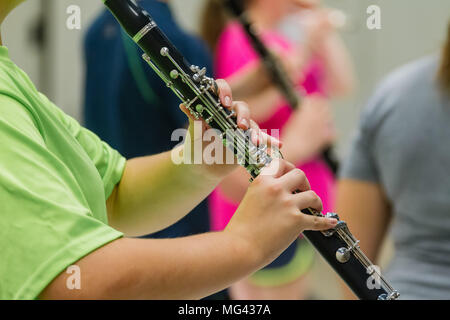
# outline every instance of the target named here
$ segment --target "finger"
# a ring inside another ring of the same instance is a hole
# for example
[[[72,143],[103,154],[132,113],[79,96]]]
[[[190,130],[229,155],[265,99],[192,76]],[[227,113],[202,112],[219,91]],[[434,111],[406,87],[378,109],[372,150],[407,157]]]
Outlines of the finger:
[[[320,231],[327,230],[335,228],[337,224],[337,220],[333,218],[328,218],[315,216],[311,216],[306,214],[300,213],[303,215],[302,218],[302,222],[304,230]]]
[[[194,121],[196,120],[189,110],[187,109],[185,105],[181,104],[180,103],[179,107],[182,112],[188,117],[190,121]]]
[[[196,121],[201,121],[202,123],[202,128],[203,132],[206,130],[211,128],[211,126],[204,121],[205,120],[201,118],[199,119],[195,118],[187,108],[182,104],[179,105],[181,111],[188,117],[189,121],[189,127],[191,127],[194,123]]]
[[[221,79],[217,79],[216,82],[218,88],[218,92],[217,93],[221,102],[224,107],[231,108],[232,106],[232,91],[230,87],[226,81]]]
[[[253,144],[258,145],[264,144],[268,144],[268,142],[272,142],[272,140],[269,135],[268,135],[263,131],[262,131],[257,123],[251,119],[250,120],[250,129],[251,137],[250,137]],[[274,146],[277,142],[280,143],[278,139],[275,139],[274,144]]]
[[[252,143],[256,145],[266,145],[269,147],[280,148],[284,144],[278,139],[268,134],[260,129],[258,124],[254,121],[250,119],[251,139]]]
[[[260,128],[258,124],[254,121],[250,119],[250,130],[251,136],[250,138],[253,144],[258,145],[259,145],[259,140]]]
[[[244,131],[249,129],[250,127],[250,111],[247,104],[245,102],[237,101],[232,104],[232,107],[236,114],[238,127],[244,130]]]
[[[260,175],[265,176],[271,176],[275,178],[278,178],[283,175],[287,172],[295,168],[296,167],[292,164],[284,160],[280,159],[273,159],[270,164],[262,169]]]
[[[288,191],[292,192],[297,191],[301,191],[301,192],[310,190],[311,189],[310,184],[304,172],[299,169],[295,168],[279,178],[280,181],[284,187],[288,189]]]
[[[272,147],[272,149],[276,149],[276,148],[280,149],[281,148],[283,144],[281,141],[274,137],[262,131],[259,131],[259,135],[258,133],[256,139],[254,142],[255,144],[260,145],[267,145],[269,148]]]
[[[307,190],[309,191],[299,192],[301,193],[292,194],[292,196],[295,200],[299,209],[302,210],[305,208],[312,208],[318,211],[318,212],[322,212],[323,208],[323,205],[321,200],[315,192],[311,190]]]

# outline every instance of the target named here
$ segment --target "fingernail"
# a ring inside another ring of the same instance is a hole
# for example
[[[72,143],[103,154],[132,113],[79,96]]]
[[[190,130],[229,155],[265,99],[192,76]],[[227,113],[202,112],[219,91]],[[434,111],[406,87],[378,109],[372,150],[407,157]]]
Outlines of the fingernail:
[[[249,124],[247,120],[246,119],[242,119],[240,122],[240,124],[246,128],[246,130],[249,126]]]
[[[327,219],[330,224],[335,225],[336,225],[338,221],[336,221],[338,220],[333,218],[329,218]]]
[[[224,102],[225,106],[229,106],[230,107],[232,102],[231,98],[228,96],[227,95],[224,99]]]
[[[272,145],[276,147],[277,145],[280,148],[282,146],[283,142],[277,138],[276,138],[272,136],[271,137],[270,141]]]

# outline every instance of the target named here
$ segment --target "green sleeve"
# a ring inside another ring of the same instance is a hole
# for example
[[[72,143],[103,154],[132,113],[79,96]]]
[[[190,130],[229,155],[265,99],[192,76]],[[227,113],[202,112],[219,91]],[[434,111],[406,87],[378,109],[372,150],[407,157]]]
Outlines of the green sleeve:
[[[58,107],[48,100],[48,98],[41,94],[41,98],[45,100],[52,110],[60,120],[71,132],[89,156],[95,165],[104,183],[105,197],[107,200],[114,188],[121,180],[126,163],[126,159],[120,155],[117,151],[112,148],[91,131],[81,126],[78,121],[66,114]]]
[[[62,174],[62,162],[47,149],[34,120],[25,108],[15,100],[0,94],[0,253],[0,299],[35,299],[39,294],[55,277],[84,256],[123,235],[94,217],[87,207],[79,199],[70,186],[67,177]],[[120,161],[121,157],[105,146],[88,133],[79,131],[80,143],[85,143],[105,181],[105,189],[109,191],[120,172],[110,169],[106,163],[107,159],[115,158]]]

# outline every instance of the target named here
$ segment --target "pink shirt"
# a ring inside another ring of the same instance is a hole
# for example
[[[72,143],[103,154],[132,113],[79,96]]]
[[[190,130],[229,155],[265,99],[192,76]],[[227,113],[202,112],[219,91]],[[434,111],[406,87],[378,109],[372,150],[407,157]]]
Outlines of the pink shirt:
[[[215,67],[215,78],[227,78],[244,67],[249,63],[259,59],[258,55],[253,49],[248,39],[241,26],[235,22],[231,22],[224,30],[220,37],[216,48]],[[304,171],[308,178],[312,188],[322,199],[324,206],[324,212],[328,212],[332,211],[334,204],[334,191],[335,183],[333,174],[324,161],[320,159],[317,159],[297,167]],[[211,223],[211,227],[213,231],[223,230],[226,226],[239,205],[227,199],[218,186],[209,198],[209,202]],[[303,89],[306,94],[324,94],[321,84],[322,72],[320,61],[316,59],[309,64],[304,71],[304,77],[299,83],[299,87]],[[281,103],[270,117],[259,124],[262,129],[275,129],[282,130],[292,113],[291,108],[285,103]],[[267,46],[272,49],[277,49],[278,52],[288,52],[293,49],[293,46],[279,34],[274,32],[266,32],[262,35],[262,39]]]

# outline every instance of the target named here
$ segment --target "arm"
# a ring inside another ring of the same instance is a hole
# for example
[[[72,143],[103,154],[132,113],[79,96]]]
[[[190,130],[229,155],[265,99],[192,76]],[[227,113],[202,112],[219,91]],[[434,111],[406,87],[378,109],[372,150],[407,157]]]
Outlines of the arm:
[[[243,98],[248,104],[251,111],[252,117],[258,124],[266,120],[273,115],[274,109],[275,107],[279,106],[279,105],[283,98],[279,90],[275,86],[271,86],[264,90],[263,90],[256,94],[249,96]]]
[[[107,201],[109,224],[129,236],[139,236],[160,230],[178,221],[206,197],[220,181],[224,177],[235,169],[236,165],[229,165],[187,164],[183,163],[178,165],[172,161],[171,152],[134,159],[128,161],[122,178]],[[220,98],[224,106],[235,110],[239,127],[244,130],[250,127],[250,120],[248,108],[244,103],[232,102],[231,88],[222,80],[217,80]],[[189,133],[185,141],[185,145],[179,147],[173,152],[183,154],[188,147],[193,145],[192,154],[199,151],[202,153],[205,147],[209,142],[203,141],[201,150],[196,150],[195,139],[202,139],[195,136],[193,119],[190,119]],[[203,134],[207,127],[203,122],[200,126]],[[183,106],[182,111],[191,116]],[[268,144],[272,141],[279,143],[274,139],[269,139]]]
[[[247,65],[229,77],[227,79],[232,89],[234,97],[238,100],[246,101],[251,109],[252,118],[257,122],[265,121],[273,112],[274,107],[280,102],[283,97],[277,87],[273,85],[272,80],[268,77],[267,72],[263,64],[258,60]]]
[[[322,206],[320,199],[312,192],[304,174],[285,161],[275,161],[268,167],[263,169],[262,175],[256,179],[225,231],[177,239],[124,239],[116,240],[76,262],[81,271],[82,283],[81,290],[68,290],[66,284],[68,274],[62,273],[39,295],[43,299],[156,299],[176,299],[199,298],[220,290],[269,263],[277,256],[305,229],[318,230],[333,228],[337,220],[310,216],[299,213],[300,208],[311,207],[321,210]],[[304,191],[297,194],[291,194],[296,189]]]
[[[353,91],[355,84],[353,65],[349,53],[340,37],[337,33],[329,17],[329,9],[316,7],[305,14],[305,24],[307,36],[305,47],[306,51],[304,54],[308,57],[318,57],[324,63],[324,72],[325,88],[327,93],[332,96],[344,96],[349,94]]]
[[[265,71],[264,67],[260,60],[256,60],[249,63],[233,74],[227,78],[227,80],[232,88],[233,94],[236,99],[241,100],[245,100],[246,97],[255,95],[264,90],[270,87],[272,84],[270,79]]]
[[[235,171],[222,180],[220,184],[220,189],[227,198],[228,199],[235,203],[240,203],[250,185],[249,181],[250,177],[244,168],[237,168]]]
[[[336,34],[331,34],[326,38],[315,52],[322,60],[325,66],[325,79],[327,92],[336,97],[346,96],[352,93],[355,86],[355,82],[353,66],[348,52],[340,37]]]
[[[130,236],[138,236],[158,231],[173,224],[189,212],[211,192],[220,180],[219,177],[208,176],[202,169],[202,165],[176,164],[171,160],[171,151],[162,154],[134,159],[128,161],[121,181],[117,186],[108,200],[107,204],[110,225]],[[183,148],[179,147],[180,152],[183,152]]]
[[[356,238],[360,240],[361,247],[371,261],[376,263],[377,258],[391,218],[390,209],[389,204],[380,185],[376,183],[349,179],[344,179],[338,183],[337,206],[337,211],[342,219],[347,222],[350,229]],[[347,287],[343,284],[344,294],[345,298],[352,298],[354,296]]]
[[[282,150],[284,157],[289,161],[297,164],[309,161],[320,154],[323,149],[332,144],[336,137],[331,110],[331,106],[327,100],[319,96],[311,95],[303,100],[300,109],[295,111],[286,124],[281,137],[284,147]]]
[[[67,290],[66,283],[67,279],[70,275],[62,272],[40,296],[40,299],[192,299],[197,299],[211,294],[227,287],[233,282],[246,275],[256,268],[257,262],[243,243],[223,232],[198,235],[186,238],[170,239],[119,239],[95,251],[76,263],[80,267],[81,273],[81,290]]]

